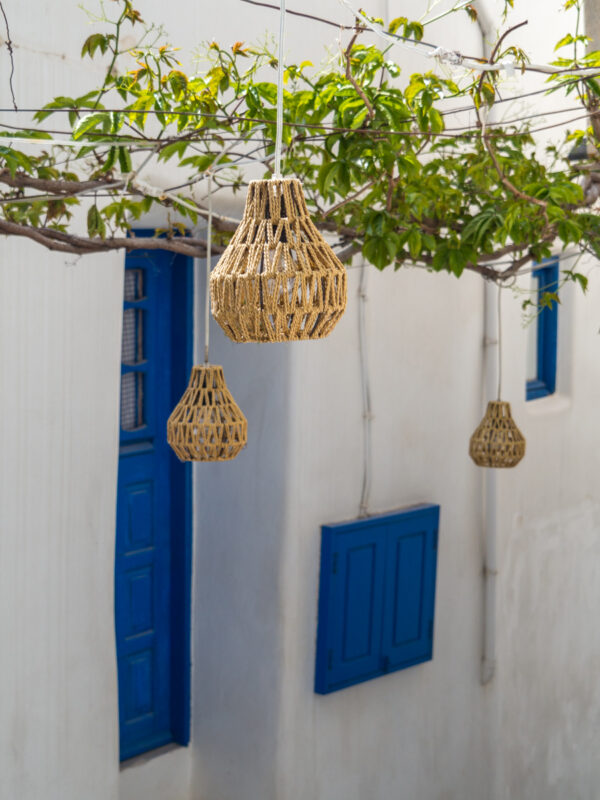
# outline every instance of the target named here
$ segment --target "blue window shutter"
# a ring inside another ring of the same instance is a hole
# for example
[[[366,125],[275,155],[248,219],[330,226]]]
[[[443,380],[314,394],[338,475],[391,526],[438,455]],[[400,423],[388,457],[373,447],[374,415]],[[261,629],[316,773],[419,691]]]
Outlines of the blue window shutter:
[[[387,534],[387,577],[385,589],[384,615],[382,639],[382,653],[385,667],[389,670],[397,669],[427,660],[432,658],[437,538],[439,515],[439,507],[433,506],[425,510],[420,510],[399,515],[389,522]]]
[[[378,526],[350,525],[324,526],[322,530],[321,603],[319,618],[319,644],[316,680],[316,692],[323,693],[373,677],[379,673],[381,666],[380,652],[385,560],[385,542],[380,538]]]
[[[555,393],[556,383],[558,335],[558,304],[554,301],[550,307],[546,306],[541,309],[534,323],[537,327],[536,378],[526,381],[526,400],[535,400]],[[533,275],[537,282],[537,302],[539,303],[545,292],[558,292],[559,282],[559,258],[550,258],[543,261],[541,266],[534,270]]]
[[[425,505],[406,510],[341,524],[323,526],[315,682],[315,692],[325,694],[430,659],[432,650],[439,506]]]

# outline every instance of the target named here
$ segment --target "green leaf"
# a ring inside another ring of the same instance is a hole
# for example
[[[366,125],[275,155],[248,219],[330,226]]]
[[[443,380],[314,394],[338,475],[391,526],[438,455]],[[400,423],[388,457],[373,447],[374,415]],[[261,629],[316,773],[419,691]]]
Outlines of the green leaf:
[[[381,270],[387,266],[394,260],[396,251],[394,240],[383,237],[373,237],[366,240],[363,246],[362,251],[363,256],[372,264],[377,268]]]
[[[588,278],[584,275],[580,273],[576,272],[572,270],[564,270],[563,273],[567,279],[579,284],[583,292],[586,293],[588,286]]]
[[[410,232],[408,237],[408,241],[409,251],[411,256],[415,261],[420,256],[422,248],[422,244],[421,235],[419,229],[413,228]]]
[[[327,162],[320,168],[318,176],[318,185],[320,193],[324,196],[328,196],[338,168],[338,161],[333,161],[331,162]]]
[[[87,223],[88,235],[92,238],[97,235],[104,239],[106,232],[105,223],[96,205],[94,205],[89,208],[87,216]]]
[[[114,39],[114,35],[105,35],[100,33],[96,33],[89,36],[84,43],[81,52],[81,57],[84,57],[87,53],[92,59],[97,49],[103,54],[108,50],[110,39]]]
[[[388,31],[392,34],[396,33],[399,28],[402,27],[404,28],[407,25],[408,21],[407,17],[400,16],[394,19],[389,23]]]
[[[568,33],[558,41],[555,46],[554,49],[555,52],[562,47],[573,43],[574,39],[571,33]]]
[[[174,95],[178,98],[187,91],[188,84],[188,80],[186,75],[182,72],[178,70],[172,70],[168,76],[169,83]]]
[[[93,130],[99,126],[102,126],[104,130],[107,126],[110,127],[111,123],[110,115],[105,112],[96,112],[86,115],[77,123],[73,129],[73,139],[79,139],[86,133]]]
[[[431,130],[436,133],[442,132],[445,126],[443,118],[439,111],[431,106],[428,113]]]
[[[122,146],[118,148],[118,158],[119,162],[120,170],[123,174],[127,174],[131,172],[132,168],[132,164],[130,155],[128,149]]]

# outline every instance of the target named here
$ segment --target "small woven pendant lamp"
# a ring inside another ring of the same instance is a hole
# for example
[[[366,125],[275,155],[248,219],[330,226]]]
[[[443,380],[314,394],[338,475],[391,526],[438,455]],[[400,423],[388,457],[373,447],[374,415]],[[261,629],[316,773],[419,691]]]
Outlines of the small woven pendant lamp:
[[[220,461],[234,459],[247,443],[247,420],[235,402],[225,382],[222,367],[214,365],[193,366],[188,387],[167,421],[167,438],[170,445],[181,461]]]
[[[213,315],[229,338],[236,342],[280,342],[322,338],[330,333],[344,312],[347,298],[346,270],[310,219],[300,180],[292,178],[251,181],[243,218],[232,239],[212,273],[210,283]]]
[[[475,464],[482,467],[509,468],[516,466],[525,455],[526,445],[526,440],[512,418],[510,404],[499,400],[489,402],[484,417],[470,439],[469,453]]]
[[[524,458],[526,447],[526,440],[512,418],[510,404],[501,400],[502,364],[501,341],[501,289],[499,284],[498,289],[498,395],[497,400],[488,402],[486,412],[480,424],[470,438],[469,453],[475,464],[481,467],[502,468],[513,468]]]
[[[193,366],[187,389],[167,421],[167,441],[181,461],[223,461],[235,458],[247,443],[247,421],[227,387],[221,366],[209,364],[209,311],[208,307],[211,248],[212,206],[211,200],[212,178],[208,173],[208,211],[206,275],[204,366]]]
[[[285,0],[280,0],[280,14],[275,151],[273,179],[250,182],[243,218],[212,274],[210,283],[213,315],[228,337],[236,342],[281,342],[323,338],[330,333],[344,312],[347,298],[347,281],[346,270],[311,220],[300,181],[294,178],[282,178],[281,161],[283,118],[283,64],[285,29]]]

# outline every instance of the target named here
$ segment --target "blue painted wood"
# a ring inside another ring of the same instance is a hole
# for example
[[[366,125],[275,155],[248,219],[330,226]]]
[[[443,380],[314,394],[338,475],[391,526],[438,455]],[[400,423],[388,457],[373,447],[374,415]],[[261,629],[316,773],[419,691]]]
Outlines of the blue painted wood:
[[[325,694],[432,658],[439,505],[422,505],[405,510],[322,527],[320,584],[315,679],[315,692]]]
[[[551,308],[545,307],[540,311],[535,322],[537,326],[537,351],[536,355],[537,369],[536,379],[526,381],[526,400],[534,400],[555,393],[556,380],[558,334],[558,304],[554,301]],[[559,280],[559,258],[545,259],[541,266],[532,273],[538,284],[537,297],[538,304],[544,292],[557,292]]]
[[[124,308],[142,312],[138,327],[143,334],[143,355],[132,363],[122,363],[122,374],[134,373],[143,379],[143,420],[132,430],[122,430],[119,462],[115,572],[115,616],[119,689],[120,751],[122,760],[175,740],[186,745],[189,739],[189,613],[191,557],[190,470],[176,460],[166,441],[166,419],[186,385],[191,356],[191,260],[165,252],[140,251],[126,257],[126,270],[139,270],[143,277],[144,297],[124,303]]]
[[[389,670],[400,669],[432,658],[436,568],[437,558],[437,535],[439,520],[439,506],[432,506],[389,522],[387,536],[387,573],[382,646],[383,665]]]

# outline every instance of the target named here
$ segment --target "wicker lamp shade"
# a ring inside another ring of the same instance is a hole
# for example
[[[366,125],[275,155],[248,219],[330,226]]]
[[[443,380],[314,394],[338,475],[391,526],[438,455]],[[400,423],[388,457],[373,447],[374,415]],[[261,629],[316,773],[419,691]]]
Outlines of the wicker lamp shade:
[[[167,424],[167,438],[170,445],[181,461],[223,461],[235,458],[247,443],[247,420],[235,402],[226,385],[221,365],[193,366],[188,386],[181,399],[169,417]]]
[[[526,440],[512,418],[510,404],[500,400],[489,402],[484,417],[470,439],[469,453],[475,464],[482,467],[509,468],[516,466],[525,455],[526,445]]]
[[[314,225],[309,215],[300,180],[292,178],[251,181],[249,188],[243,218],[232,239],[212,273],[210,281],[212,313],[229,338],[237,342],[279,342],[322,338],[330,333],[344,312],[347,298],[347,271]]]

